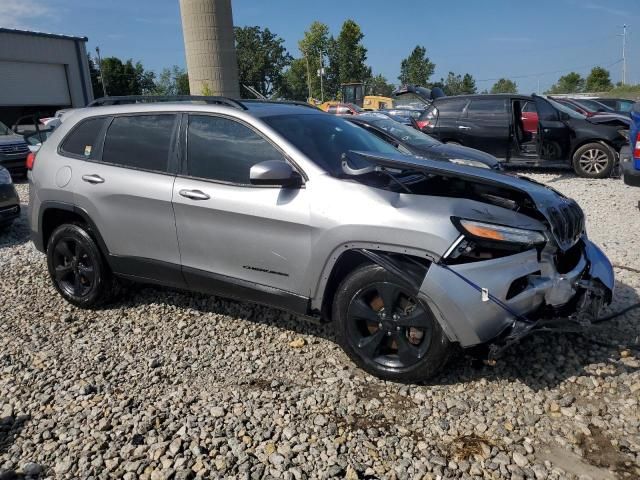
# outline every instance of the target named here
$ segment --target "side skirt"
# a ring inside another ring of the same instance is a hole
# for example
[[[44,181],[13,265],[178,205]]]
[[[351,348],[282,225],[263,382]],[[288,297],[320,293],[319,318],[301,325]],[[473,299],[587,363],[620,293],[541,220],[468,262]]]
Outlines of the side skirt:
[[[109,255],[108,262],[116,276],[143,283],[149,283],[209,294],[241,301],[246,301],[281,309],[302,317],[316,323],[320,319],[310,314],[310,299],[299,295],[276,288],[248,281],[197,269],[144,258]]]

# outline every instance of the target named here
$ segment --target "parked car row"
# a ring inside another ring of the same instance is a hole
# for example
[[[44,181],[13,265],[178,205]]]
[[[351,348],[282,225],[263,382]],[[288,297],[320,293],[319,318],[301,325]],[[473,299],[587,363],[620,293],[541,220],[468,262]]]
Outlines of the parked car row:
[[[418,120],[422,130],[442,142],[459,144],[484,151],[504,160],[507,164],[542,166],[571,166],[580,177],[603,178],[609,176],[617,161],[620,150],[629,140],[629,118],[618,115],[601,115],[588,117],[549,97],[534,95],[530,96],[516,95],[469,95],[436,98]]]
[[[584,213],[574,201],[539,183],[464,161],[450,161],[466,154],[483,164],[492,162],[488,155],[441,144],[380,114],[339,118],[302,105],[214,98],[210,104],[177,103],[117,105],[80,109],[63,121],[29,163],[30,197],[29,222],[35,247],[46,254],[51,281],[61,296],[78,307],[92,308],[110,299],[114,276],[269,304],[308,318],[334,322],[337,340],[356,364],[385,380],[418,382],[442,370],[453,348],[489,347],[495,353],[537,329],[541,318],[581,311],[597,312],[599,305],[610,303],[614,281],[611,263],[586,235]]]

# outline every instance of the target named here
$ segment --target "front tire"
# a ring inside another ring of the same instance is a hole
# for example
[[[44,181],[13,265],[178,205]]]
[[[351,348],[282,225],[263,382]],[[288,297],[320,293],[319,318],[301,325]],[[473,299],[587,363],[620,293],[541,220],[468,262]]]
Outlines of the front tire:
[[[414,297],[398,279],[377,265],[366,265],[355,270],[346,277],[339,287],[333,302],[333,318],[336,328],[338,342],[353,361],[361,368],[382,379],[406,383],[414,383],[424,381],[442,370],[448,359],[451,345],[427,304]]]
[[[86,226],[78,224],[63,224],[55,229],[49,239],[47,246],[47,261],[49,273],[55,288],[67,301],[81,308],[96,308],[110,299],[113,287],[112,277],[108,267],[105,263],[98,247],[89,232]]]
[[[615,153],[607,146],[600,143],[589,143],[577,149],[573,156],[573,167],[578,176],[589,178],[606,178],[610,176],[615,162]]]

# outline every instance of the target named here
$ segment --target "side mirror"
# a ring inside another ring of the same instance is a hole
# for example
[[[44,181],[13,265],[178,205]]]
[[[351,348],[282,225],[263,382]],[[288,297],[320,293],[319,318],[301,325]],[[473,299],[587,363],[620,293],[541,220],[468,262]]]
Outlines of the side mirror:
[[[256,185],[280,186],[287,187],[296,187],[302,185],[302,179],[299,173],[294,170],[289,164],[281,160],[269,160],[253,165],[250,169],[250,180],[251,184]]]

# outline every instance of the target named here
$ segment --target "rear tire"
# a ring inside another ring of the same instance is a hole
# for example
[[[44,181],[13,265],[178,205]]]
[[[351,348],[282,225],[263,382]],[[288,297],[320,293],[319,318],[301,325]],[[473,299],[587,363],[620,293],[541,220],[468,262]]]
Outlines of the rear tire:
[[[338,288],[333,303],[333,319],[336,329],[338,342],[352,360],[361,368],[382,379],[398,382],[409,383],[421,382],[440,372],[447,362],[451,349],[451,345],[427,304],[412,296],[396,277],[377,265],[366,265],[356,269],[347,276]]]
[[[577,175],[586,178],[606,178],[610,176],[615,162],[615,154],[613,150],[607,146],[600,143],[590,143],[584,145],[577,149],[573,156],[573,168]]]
[[[79,224],[63,224],[56,228],[51,235],[47,245],[47,261],[49,273],[54,286],[64,299],[80,308],[95,308],[107,302],[110,298],[113,291],[113,279],[97,245],[86,226]]]

